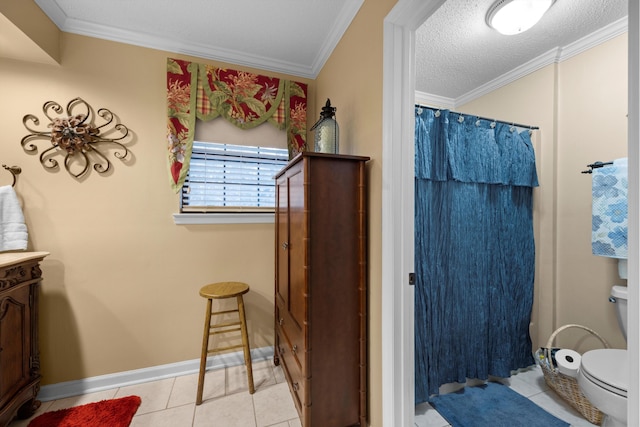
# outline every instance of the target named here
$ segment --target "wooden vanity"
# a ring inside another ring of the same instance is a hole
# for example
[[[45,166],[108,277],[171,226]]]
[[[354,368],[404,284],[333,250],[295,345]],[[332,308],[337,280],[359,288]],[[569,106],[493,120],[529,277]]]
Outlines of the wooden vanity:
[[[23,418],[30,417],[41,404],[36,398],[39,391],[41,378],[38,339],[38,312],[39,286],[42,279],[40,263],[50,253],[46,252],[13,252],[0,254],[0,427],[6,427],[16,416]]]

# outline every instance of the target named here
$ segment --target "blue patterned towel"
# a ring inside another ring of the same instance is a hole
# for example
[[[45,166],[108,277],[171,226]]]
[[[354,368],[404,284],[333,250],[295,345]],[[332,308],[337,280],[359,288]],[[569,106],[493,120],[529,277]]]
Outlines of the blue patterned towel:
[[[622,158],[614,161],[612,165],[594,169],[592,175],[592,254],[621,259],[627,259],[627,249],[628,208],[627,197],[628,182],[627,167],[627,158]]]

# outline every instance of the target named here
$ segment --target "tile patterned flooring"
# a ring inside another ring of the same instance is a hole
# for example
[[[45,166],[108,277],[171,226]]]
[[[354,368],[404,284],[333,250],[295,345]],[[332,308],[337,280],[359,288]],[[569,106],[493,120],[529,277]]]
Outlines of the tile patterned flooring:
[[[281,368],[274,366],[270,359],[253,363],[253,369],[256,392],[252,396],[247,392],[246,369],[242,366],[207,371],[202,404],[196,407],[197,374],[175,377],[52,401],[43,403],[33,418],[41,413],[113,398],[135,395],[142,397],[142,403],[133,419],[130,427],[207,427],[212,426],[235,427],[302,427]],[[530,399],[548,412],[567,422],[573,427],[595,427],[546,386],[540,367],[536,366],[523,371],[501,382]],[[448,422],[426,403],[416,406],[415,427],[449,427]],[[15,420],[8,427],[27,427],[30,420]]]
[[[271,359],[253,363],[254,384],[257,391],[252,395],[248,393],[246,370],[245,366],[238,366],[206,372],[203,396],[203,404],[195,406],[198,374],[175,377],[52,401],[43,403],[34,416],[28,420],[14,420],[8,427],[27,427],[30,420],[42,413],[98,401],[132,395],[141,396],[142,402],[129,427],[302,427],[281,368],[274,366]]]

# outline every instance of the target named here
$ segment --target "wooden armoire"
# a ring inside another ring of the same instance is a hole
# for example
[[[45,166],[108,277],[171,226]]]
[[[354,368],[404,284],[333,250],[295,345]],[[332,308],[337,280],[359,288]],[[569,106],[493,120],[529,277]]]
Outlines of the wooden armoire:
[[[49,254],[46,252],[17,252],[0,254],[0,427],[6,427],[14,417],[29,418],[41,404],[36,398],[40,388],[40,378],[41,380],[38,338],[38,321],[39,291],[42,274],[39,263]]]
[[[304,152],[293,159],[276,175],[275,260],[275,340],[274,363],[282,366],[303,427],[330,427],[365,426],[367,413],[367,202],[366,157]]]

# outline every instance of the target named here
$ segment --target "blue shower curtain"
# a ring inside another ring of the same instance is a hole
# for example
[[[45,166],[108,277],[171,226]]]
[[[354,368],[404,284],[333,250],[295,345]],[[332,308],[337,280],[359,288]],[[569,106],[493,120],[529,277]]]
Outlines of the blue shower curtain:
[[[440,385],[453,382],[465,382],[467,378],[487,379],[489,375],[507,378],[512,370],[530,366],[533,362],[529,325],[533,299],[534,263],[534,247],[532,213],[532,189],[538,185],[534,153],[528,131],[521,132],[511,126],[453,112],[416,107],[415,150],[415,389],[416,403],[426,402],[431,394],[437,394]]]

